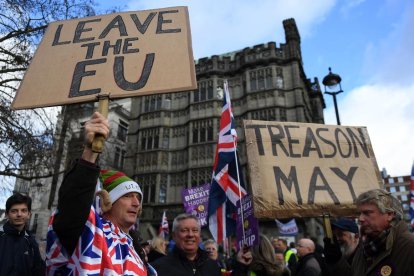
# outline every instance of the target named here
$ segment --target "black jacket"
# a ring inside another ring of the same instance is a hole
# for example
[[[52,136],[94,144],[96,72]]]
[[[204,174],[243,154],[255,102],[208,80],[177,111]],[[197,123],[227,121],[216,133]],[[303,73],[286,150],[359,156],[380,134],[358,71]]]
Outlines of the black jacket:
[[[178,275],[183,276],[194,276],[192,275],[201,276],[219,276],[221,272],[219,267],[216,262],[210,259],[207,252],[203,250],[199,249],[198,254],[198,258],[194,261],[190,261],[186,258],[185,254],[182,250],[175,246],[172,251],[166,256],[158,259],[151,264],[156,270],[159,276],[174,276]]]
[[[305,256],[300,258],[298,264],[295,276],[319,276],[323,273],[322,272],[320,265],[313,252]]]
[[[25,230],[20,232],[7,221],[3,226],[0,226],[0,275],[12,276],[41,275],[45,275],[45,264],[41,257],[38,245],[33,236]]]
[[[59,190],[58,207],[57,205],[58,212],[55,216],[53,223],[53,227],[60,241],[66,250],[69,256],[73,254],[80,236],[83,230],[89,214],[91,206],[93,202],[95,193],[96,185],[100,172],[100,168],[96,165],[81,159],[76,161],[71,170],[67,173]]]
[[[151,264],[156,270],[159,276],[178,276],[176,275],[185,276],[221,276],[221,270],[217,262],[213,260],[208,257],[208,253],[204,250],[198,249],[198,256],[195,261],[191,261],[187,259],[184,252],[176,246],[174,246],[173,250],[166,256],[158,259]],[[233,276],[242,276],[247,275],[248,271],[248,267],[242,264],[237,262],[231,274]]]
[[[162,252],[159,252],[155,250],[151,249],[147,256],[148,258],[148,262],[152,263],[153,262],[160,258],[164,257],[167,255],[160,253]]]

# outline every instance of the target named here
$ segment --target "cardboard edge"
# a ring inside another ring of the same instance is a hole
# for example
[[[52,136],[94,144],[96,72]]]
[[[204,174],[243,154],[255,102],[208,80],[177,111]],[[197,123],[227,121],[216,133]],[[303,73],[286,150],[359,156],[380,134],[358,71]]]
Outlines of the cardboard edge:
[[[257,157],[258,153],[250,146],[255,146],[255,141],[250,138],[248,141],[248,137],[246,129],[248,125],[252,124],[252,120],[243,120],[243,128],[244,132],[246,149],[247,165],[249,172],[250,191],[249,191],[252,195],[252,199],[254,216],[258,219],[257,213],[263,212],[264,208],[260,202],[260,196],[262,193],[260,184],[256,189],[259,188],[258,195],[253,196],[254,183],[261,182],[261,177],[258,171],[259,171],[257,167],[258,161]],[[254,182],[251,180],[254,179]]]
[[[13,110],[19,110],[37,108],[49,107],[65,105],[74,104],[97,101],[98,96],[103,95],[103,94],[107,95],[108,93],[103,92],[91,95],[84,96],[84,98],[78,97],[80,99],[67,101],[63,101],[47,104],[48,105],[43,104],[29,105],[14,105],[14,100],[11,106]],[[185,86],[187,87],[182,87],[174,89],[173,90],[169,89],[153,91],[144,92],[138,95],[136,93],[133,95],[128,94],[124,96],[123,95],[111,96],[109,98],[113,99],[132,98],[142,96],[157,94],[168,93],[181,92],[185,92],[193,90],[197,88],[197,86]]]
[[[189,62],[191,69],[190,75],[191,74],[192,89],[197,89],[198,87],[196,76],[195,64],[193,51],[192,42],[191,28],[190,23],[190,19],[189,14],[188,7],[184,7],[187,24],[188,31],[187,32],[187,41],[189,57]]]

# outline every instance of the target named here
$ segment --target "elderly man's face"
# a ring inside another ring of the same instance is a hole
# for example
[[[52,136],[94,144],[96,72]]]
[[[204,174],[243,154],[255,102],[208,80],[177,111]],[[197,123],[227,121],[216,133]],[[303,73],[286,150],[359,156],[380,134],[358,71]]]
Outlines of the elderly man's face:
[[[336,237],[340,246],[342,253],[348,256],[353,253],[358,243],[358,238],[357,234],[356,234],[336,228],[333,229],[334,234]]]
[[[205,250],[209,253],[209,257],[214,260],[217,260],[218,256],[218,253],[217,248],[215,244],[209,243],[204,246]]]
[[[310,245],[306,240],[302,239],[300,240],[299,240],[296,246],[297,251],[297,255],[300,257],[303,257],[313,252],[313,251]]]
[[[201,239],[200,234],[200,227],[196,220],[192,218],[187,218],[189,219],[184,219],[180,221],[178,227],[174,233],[173,232],[173,237],[176,243],[176,246],[182,250],[189,255],[195,255],[198,249],[198,245]]]
[[[333,230],[335,235],[337,239],[339,244],[341,245],[348,244],[352,244],[353,240],[353,238],[351,232],[345,231],[341,229],[336,228],[334,229]]]
[[[361,235],[365,235],[369,236],[374,237],[378,236],[381,232],[391,227],[390,223],[394,217],[394,213],[388,213],[382,214],[378,208],[378,207],[372,204],[366,203],[368,204],[362,204],[358,206],[358,210],[360,214],[359,217],[359,223],[361,226]]]

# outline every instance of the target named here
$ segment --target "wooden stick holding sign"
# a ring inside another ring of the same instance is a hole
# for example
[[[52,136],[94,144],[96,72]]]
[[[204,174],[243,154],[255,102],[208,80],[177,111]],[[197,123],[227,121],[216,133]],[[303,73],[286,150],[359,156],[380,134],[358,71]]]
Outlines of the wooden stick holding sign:
[[[333,240],[333,235],[332,228],[330,220],[330,215],[328,214],[324,214],[323,217],[324,228],[325,232],[325,236]]]
[[[104,94],[106,95],[101,95],[97,96],[99,100],[98,112],[102,114],[106,119],[108,115],[109,103],[109,94]],[[104,145],[104,141],[105,139],[103,135],[96,135],[93,141],[92,146],[92,151],[96,153],[102,153]]]

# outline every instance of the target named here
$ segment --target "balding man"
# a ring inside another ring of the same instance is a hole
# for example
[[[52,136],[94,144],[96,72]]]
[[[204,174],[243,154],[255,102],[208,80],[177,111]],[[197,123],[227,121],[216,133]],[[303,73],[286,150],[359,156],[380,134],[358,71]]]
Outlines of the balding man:
[[[321,268],[314,254],[315,250],[315,246],[314,242],[310,239],[300,239],[297,244],[297,251],[299,258],[299,260],[295,276],[320,276],[322,272]]]

